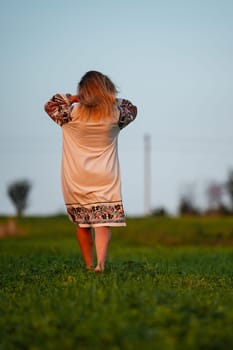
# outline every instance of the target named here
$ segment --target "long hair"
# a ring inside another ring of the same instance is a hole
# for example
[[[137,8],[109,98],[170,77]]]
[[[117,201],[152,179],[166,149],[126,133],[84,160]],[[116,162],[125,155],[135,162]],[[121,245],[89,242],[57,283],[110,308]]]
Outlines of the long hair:
[[[116,96],[117,90],[115,86],[111,80],[105,75],[97,71],[88,71],[81,79],[78,85],[78,97],[79,101],[78,114],[79,118],[83,120],[91,120],[98,121],[105,118],[112,116],[113,111],[113,107],[115,103]]]

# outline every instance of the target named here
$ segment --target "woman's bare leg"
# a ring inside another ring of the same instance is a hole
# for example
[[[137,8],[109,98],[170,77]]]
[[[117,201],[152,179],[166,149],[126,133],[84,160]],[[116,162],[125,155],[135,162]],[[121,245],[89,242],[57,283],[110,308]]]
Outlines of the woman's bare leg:
[[[92,233],[90,228],[77,227],[77,238],[80,248],[81,252],[85,262],[87,269],[91,269],[93,265],[93,242]]]
[[[105,262],[107,257],[109,244],[111,238],[111,234],[110,227],[107,227],[103,226],[101,227],[96,227],[95,230],[95,243],[97,259],[97,265],[95,269],[95,271],[103,271],[105,266]]]

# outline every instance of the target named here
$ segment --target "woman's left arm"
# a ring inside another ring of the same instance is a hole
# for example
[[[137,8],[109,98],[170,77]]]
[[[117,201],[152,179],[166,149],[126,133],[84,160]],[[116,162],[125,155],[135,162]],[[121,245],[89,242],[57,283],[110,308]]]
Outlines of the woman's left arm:
[[[137,107],[130,102],[129,100],[123,99],[117,99],[117,105],[120,112],[120,115],[118,123],[119,128],[122,129],[125,127],[135,119],[137,115]]]
[[[55,94],[44,106],[45,110],[48,114],[55,122],[61,126],[67,123],[72,120],[71,119],[72,104],[76,102],[78,102],[78,100],[77,96],[73,96],[70,94]]]

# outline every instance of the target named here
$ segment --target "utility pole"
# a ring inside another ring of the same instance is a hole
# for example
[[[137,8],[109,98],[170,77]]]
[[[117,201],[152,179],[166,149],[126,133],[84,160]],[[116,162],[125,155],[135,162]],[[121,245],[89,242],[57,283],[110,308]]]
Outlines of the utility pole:
[[[150,135],[145,133],[144,138],[144,215],[147,216],[151,214],[151,142]]]

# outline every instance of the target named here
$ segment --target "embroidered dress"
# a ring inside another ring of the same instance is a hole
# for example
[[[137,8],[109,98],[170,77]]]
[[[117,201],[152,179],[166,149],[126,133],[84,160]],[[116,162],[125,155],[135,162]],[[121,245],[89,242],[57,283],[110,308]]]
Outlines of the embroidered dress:
[[[62,127],[63,141],[62,164],[62,187],[64,199],[69,217],[72,221],[81,227],[114,226],[126,226],[125,217],[122,200],[121,189],[121,184],[117,145],[119,132],[126,126],[136,118],[137,108],[130,101],[123,99],[116,99],[116,103],[113,115],[98,122],[80,120],[78,116],[79,104],[72,104],[69,94],[55,94],[45,105],[45,110],[54,121]]]

